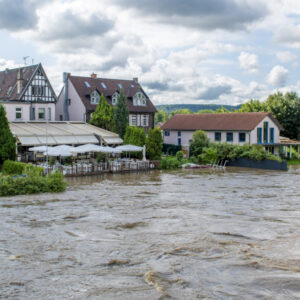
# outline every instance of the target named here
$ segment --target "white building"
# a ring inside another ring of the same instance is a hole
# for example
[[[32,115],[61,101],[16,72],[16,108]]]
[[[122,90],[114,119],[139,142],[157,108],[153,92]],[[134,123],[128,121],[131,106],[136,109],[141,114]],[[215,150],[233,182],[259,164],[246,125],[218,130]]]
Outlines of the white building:
[[[164,143],[167,144],[180,145],[188,147],[192,139],[193,133],[197,130],[204,130],[211,142],[225,142],[238,145],[242,145],[246,143],[263,145],[267,150],[275,154],[279,154],[280,138],[280,131],[282,127],[279,123],[270,113],[258,112],[254,112],[250,113],[238,113],[206,114],[179,114],[175,115],[162,126]]]
[[[8,121],[12,122],[37,121],[55,121],[55,107],[57,100],[55,93],[51,85],[41,64],[36,65],[29,66],[13,69],[7,69],[0,72],[0,102],[5,108]]]

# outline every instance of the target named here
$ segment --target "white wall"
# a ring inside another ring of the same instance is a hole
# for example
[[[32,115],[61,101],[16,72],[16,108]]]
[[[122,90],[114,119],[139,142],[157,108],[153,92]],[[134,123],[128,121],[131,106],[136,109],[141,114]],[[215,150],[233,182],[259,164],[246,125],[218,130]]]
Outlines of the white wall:
[[[21,121],[25,122],[30,121],[47,121],[48,119],[48,108],[51,108],[51,118],[50,122],[55,120],[55,103],[31,103],[33,104],[26,102],[27,103],[21,102],[15,102],[13,103],[2,103],[6,111],[6,114],[8,121],[12,122],[17,121]],[[45,108],[45,119],[43,120],[38,119],[38,109],[40,108]],[[22,110],[22,118],[20,119],[16,119],[15,117],[16,113],[15,112],[16,108],[21,108]],[[30,120],[30,110],[31,106],[35,108],[35,120]]]
[[[268,128],[268,139],[270,139],[270,128],[274,128],[274,143],[279,143],[279,141],[280,131],[278,127],[269,116],[267,116],[257,125],[251,133],[251,144],[257,144],[257,128],[262,128],[262,132],[263,132],[264,124],[264,122],[268,122],[269,123]]]
[[[178,131],[170,131],[170,136],[165,136],[165,130],[164,132],[164,143],[178,145],[178,138],[181,138],[181,145],[186,146],[190,145],[190,140],[192,140],[192,136],[194,132],[195,131],[181,131],[181,136],[182,137],[178,136]],[[221,142],[226,142],[226,133],[229,132],[233,132],[233,142],[231,143],[238,145],[243,145],[244,143],[240,142],[239,141],[239,132],[245,132],[246,134],[246,139],[245,143],[248,143],[249,143],[249,132],[243,131],[219,131],[217,132],[221,132]],[[215,131],[206,131],[207,136],[210,140],[211,142],[215,142]]]
[[[68,98],[71,99],[71,105],[68,106],[69,116],[69,120],[72,121],[81,121],[85,122],[86,120],[86,109],[69,78],[68,80]],[[59,115],[65,115],[63,114],[64,100],[64,91],[63,89],[58,100],[56,114],[56,120],[59,120]]]

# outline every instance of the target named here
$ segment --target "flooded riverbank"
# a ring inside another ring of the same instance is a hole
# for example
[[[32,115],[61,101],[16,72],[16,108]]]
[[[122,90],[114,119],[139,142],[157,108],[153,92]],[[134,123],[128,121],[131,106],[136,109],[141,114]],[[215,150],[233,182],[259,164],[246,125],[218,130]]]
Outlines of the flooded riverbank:
[[[0,269],[0,299],[199,299],[203,298],[218,299],[232,298],[237,299],[294,299],[300,296],[300,167],[292,167],[289,172],[280,172],[230,168],[226,171],[196,170],[182,170],[169,172],[155,171],[142,173],[112,174],[96,177],[70,178],[68,190],[61,194],[48,194],[0,198]]]

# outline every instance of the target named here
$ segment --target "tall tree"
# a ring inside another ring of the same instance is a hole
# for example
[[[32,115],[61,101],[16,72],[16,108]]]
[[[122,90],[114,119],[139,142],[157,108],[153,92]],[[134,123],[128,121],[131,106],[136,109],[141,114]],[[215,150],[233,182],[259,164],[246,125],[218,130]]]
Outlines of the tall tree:
[[[209,140],[205,132],[201,130],[198,130],[194,132],[190,146],[190,152],[191,156],[197,156],[202,153],[204,148],[209,146]]]
[[[273,116],[280,122],[284,129],[282,135],[286,136],[293,139],[300,138],[299,134],[300,128],[300,99],[295,92],[289,92],[284,95],[280,92],[271,95],[267,98],[266,102],[267,110],[272,113]]]
[[[6,159],[15,160],[16,158],[16,140],[11,133],[7,118],[6,117],[6,113],[4,108],[1,104],[0,107],[0,164],[2,164]]]
[[[101,94],[99,102],[89,122],[91,124],[104,129],[112,131],[114,130],[114,120],[113,109],[109,104],[103,94]]]
[[[129,122],[129,112],[128,110],[126,97],[123,91],[123,89],[122,88],[118,97],[118,101],[116,106],[114,116],[115,128],[116,134],[117,132],[122,139],[123,139],[126,131],[127,126]]]
[[[162,152],[163,142],[162,135],[160,129],[156,128],[149,130],[147,139],[146,140],[146,154],[148,159],[154,160],[158,160],[161,158]]]

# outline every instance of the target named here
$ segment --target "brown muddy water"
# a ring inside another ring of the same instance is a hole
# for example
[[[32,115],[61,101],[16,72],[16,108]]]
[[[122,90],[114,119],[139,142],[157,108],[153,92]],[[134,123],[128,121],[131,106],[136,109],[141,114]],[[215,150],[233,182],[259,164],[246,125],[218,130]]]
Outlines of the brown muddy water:
[[[225,171],[183,170],[166,172],[160,171],[68,179],[70,185],[65,193],[0,198],[0,299],[7,299],[296,299],[300,299],[300,168],[295,167],[287,172],[280,172],[229,168]]]

